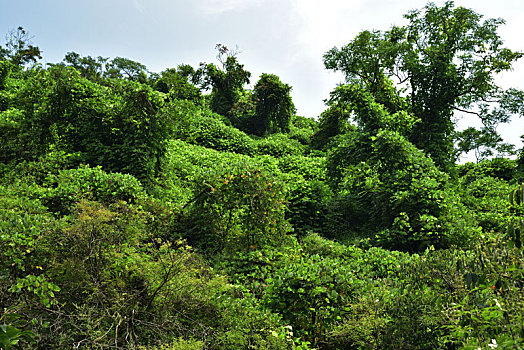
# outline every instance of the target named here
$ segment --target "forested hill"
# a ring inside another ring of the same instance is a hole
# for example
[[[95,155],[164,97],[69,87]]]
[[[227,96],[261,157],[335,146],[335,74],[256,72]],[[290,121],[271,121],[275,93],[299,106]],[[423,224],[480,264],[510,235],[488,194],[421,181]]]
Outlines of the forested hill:
[[[524,151],[502,142],[496,126],[523,112],[524,92],[515,89],[505,90],[496,85],[497,74],[508,71],[523,54],[506,48],[496,31],[502,20],[484,19],[479,14],[448,2],[440,7],[432,4],[406,15],[408,24],[385,31],[363,31],[343,47],[330,49],[324,56],[325,68],[345,73],[346,82],[334,88],[322,114],[316,120],[298,116],[290,94],[292,87],[270,73],[253,78],[237,53],[218,43],[217,62],[194,67],[182,64],[159,73],[148,72],[146,65],[124,58],[86,57],[70,51],[60,63],[40,65],[41,51],[22,27],[11,31],[0,54],[0,349],[426,349],[524,349],[524,255],[522,244],[524,224]],[[483,128],[456,130],[456,112],[481,120]],[[478,162],[459,165],[457,160],[465,152],[473,152]]]

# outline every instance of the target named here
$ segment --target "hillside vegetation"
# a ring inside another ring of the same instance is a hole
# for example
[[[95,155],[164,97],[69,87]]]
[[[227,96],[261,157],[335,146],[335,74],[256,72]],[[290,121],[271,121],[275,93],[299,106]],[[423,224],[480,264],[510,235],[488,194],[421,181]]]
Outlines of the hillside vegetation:
[[[274,74],[262,74],[250,90],[245,87],[252,78],[235,52],[217,44],[217,63],[204,63],[197,67],[182,65],[152,74],[143,64],[123,58],[84,57],[71,51],[60,64],[39,65],[40,49],[30,43],[24,28],[18,28],[0,53],[0,349],[139,349],[143,350],[208,349],[524,349],[524,152],[502,142],[496,126],[523,112],[524,91],[501,89],[495,82],[496,75],[509,70],[523,54],[506,49],[496,30],[503,21],[489,19],[449,2],[440,7],[432,4],[406,15],[409,24],[386,31],[362,31],[345,46],[328,51],[324,56],[325,68],[343,72],[347,80],[333,90],[324,111],[316,120],[298,116],[290,94],[291,87]],[[457,130],[454,120],[458,112],[482,120],[482,129]],[[466,152],[475,152],[478,162],[461,164],[456,161]]]

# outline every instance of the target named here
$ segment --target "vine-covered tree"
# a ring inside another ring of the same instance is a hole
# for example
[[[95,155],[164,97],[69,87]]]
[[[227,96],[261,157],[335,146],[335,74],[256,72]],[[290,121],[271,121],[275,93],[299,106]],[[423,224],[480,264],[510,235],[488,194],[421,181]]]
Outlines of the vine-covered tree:
[[[291,87],[287,84],[282,83],[277,75],[270,74],[262,74],[254,88],[254,92],[253,96],[256,102],[255,114],[252,120],[252,133],[258,135],[263,135],[267,133],[285,132],[289,132],[290,122],[292,116],[295,112],[295,108],[290,95]]]
[[[248,84],[251,73],[245,70],[243,65],[238,62],[237,57],[238,51],[232,50],[221,44],[217,44],[216,48],[218,51],[217,58],[222,65],[222,69],[213,64],[204,65],[199,69],[203,72],[204,78],[204,87],[212,87],[210,106],[213,111],[227,117],[234,104],[238,99],[242,91],[244,84]]]
[[[345,133],[349,128],[348,119],[349,112],[342,105],[334,105],[324,111],[319,118],[319,129],[313,134],[311,142],[312,146],[316,149],[321,149],[327,145],[330,139],[337,135]]]
[[[176,68],[171,68],[162,72],[159,78],[155,81],[154,86],[156,90],[168,94],[171,99],[189,100],[196,102],[203,98],[200,89],[196,86],[200,80],[199,72],[189,65],[180,65]]]
[[[505,22],[501,19],[482,20],[482,16],[467,8],[455,6],[451,0],[440,7],[430,2],[423,10],[413,10],[405,16],[409,23],[401,27],[395,26],[387,31],[363,31],[345,47],[332,49],[324,55],[325,68],[342,71],[345,75],[347,82],[360,85],[373,94],[376,101],[388,107],[383,98],[381,86],[386,78],[394,79],[405,92],[410,112],[422,121],[414,128],[409,138],[416,146],[426,151],[442,169],[447,169],[454,159],[453,140],[455,126],[453,119],[456,111],[479,117],[485,126],[493,130],[498,123],[508,121],[511,113],[520,112],[515,102],[521,95],[516,91],[505,92],[495,83],[495,76],[499,73],[510,70],[514,62],[524,54],[503,47],[503,42],[497,32],[498,27]]]

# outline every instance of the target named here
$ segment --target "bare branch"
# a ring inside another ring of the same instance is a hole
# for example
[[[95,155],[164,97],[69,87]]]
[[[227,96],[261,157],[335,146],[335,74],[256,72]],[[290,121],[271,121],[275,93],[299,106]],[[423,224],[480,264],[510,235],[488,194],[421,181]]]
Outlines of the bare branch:
[[[462,109],[457,107],[453,107],[455,110],[466,113],[475,115],[479,117],[480,119],[481,115],[477,112],[475,112]]]

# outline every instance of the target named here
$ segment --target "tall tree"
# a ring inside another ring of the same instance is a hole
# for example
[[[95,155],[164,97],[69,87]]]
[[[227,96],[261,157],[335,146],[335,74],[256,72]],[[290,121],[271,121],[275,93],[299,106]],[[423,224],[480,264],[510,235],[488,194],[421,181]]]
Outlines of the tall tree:
[[[466,153],[474,150],[474,155],[477,163],[483,160],[493,156],[498,152],[499,154],[512,155],[516,154],[514,147],[514,145],[502,142],[501,136],[487,128],[476,129],[472,127],[470,127],[457,133],[457,151],[460,153]]]
[[[348,83],[358,84],[373,94],[376,101],[390,109],[383,93],[384,79],[394,79],[405,93],[408,101],[408,111],[421,120],[414,128],[409,138],[416,146],[426,151],[442,169],[446,169],[454,160],[453,140],[455,126],[453,119],[456,111],[479,117],[485,126],[493,130],[498,123],[508,121],[511,113],[515,112],[510,101],[517,94],[506,94],[495,82],[495,76],[499,73],[510,70],[514,62],[522,57],[523,53],[515,52],[503,47],[503,42],[497,32],[498,27],[505,22],[501,19],[489,19],[482,21],[482,16],[467,8],[455,6],[452,0],[440,7],[430,2],[423,10],[413,10],[404,17],[410,22],[402,27],[394,27],[387,31],[362,31],[353,41],[341,48],[333,48],[324,55],[325,68],[342,71]]]
[[[96,59],[90,56],[83,57],[79,54],[75,52],[68,52],[65,56],[63,60],[64,63],[73,67],[79,71],[83,77],[93,81],[100,81],[104,69],[104,65],[108,59],[100,56],[96,58]]]
[[[287,84],[282,83],[277,75],[263,73],[254,88],[253,96],[256,102],[255,114],[251,125],[253,134],[262,135],[266,133],[285,132],[289,132],[290,122],[292,116],[295,112],[295,108],[290,95],[291,87]]]
[[[212,87],[210,106],[213,111],[227,117],[231,109],[241,94],[244,84],[248,84],[251,73],[245,70],[243,65],[238,62],[237,58],[238,50],[231,50],[227,47],[221,44],[217,44],[216,48],[218,52],[217,58],[222,65],[222,69],[213,64],[203,65],[200,69],[204,77],[204,87]]]
[[[155,81],[154,86],[156,90],[168,94],[170,99],[175,99],[188,100],[196,102],[200,101],[202,97],[200,89],[195,85],[199,83],[200,76],[199,78],[198,73],[194,68],[189,65],[180,65],[176,68],[170,68],[162,72],[159,78]]]
[[[0,48],[0,59],[3,56],[8,58],[15,66],[21,66],[31,62],[36,63],[38,59],[42,58],[41,51],[37,46],[33,46],[31,42],[32,38],[24,28],[20,26],[15,30],[11,30],[6,36],[6,48]]]
[[[106,77],[116,79],[121,78],[125,78],[132,81],[137,81],[143,83],[147,82],[147,67],[141,63],[125,58],[120,57],[116,57],[109,62],[106,66],[106,70],[104,74]]]

